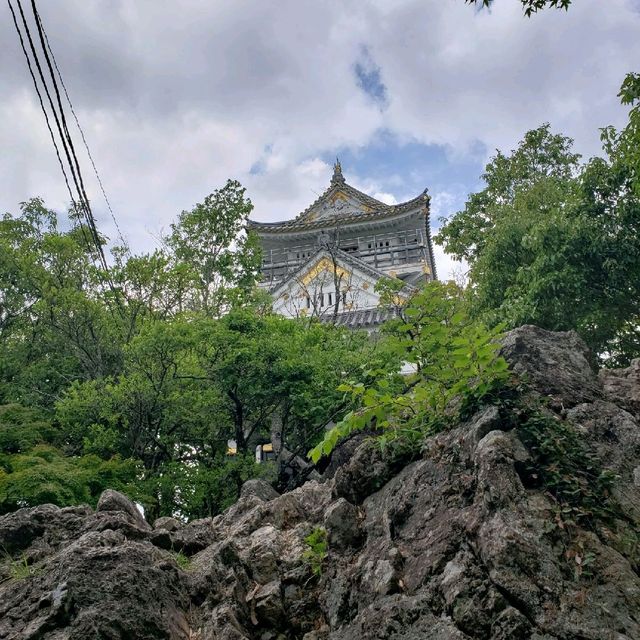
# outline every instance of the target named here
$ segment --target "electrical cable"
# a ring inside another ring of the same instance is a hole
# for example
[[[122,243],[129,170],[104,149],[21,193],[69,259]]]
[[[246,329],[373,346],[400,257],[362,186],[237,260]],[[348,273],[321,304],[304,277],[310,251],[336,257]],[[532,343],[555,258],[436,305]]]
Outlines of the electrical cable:
[[[110,276],[109,268],[104,253],[100,236],[90,206],[73,141],[69,132],[60,93],[51,61],[53,54],[34,0],[31,3],[35,21],[57,102],[60,113],[56,110],[29,27],[22,5],[20,0],[16,1],[38,74],[49,103],[75,188],[78,197],[74,195],[47,111],[37,81],[12,2],[7,0],[29,70],[48,128],[71,200],[72,207],[79,216],[78,220],[85,242],[89,248],[90,254],[97,255],[109,288],[114,293],[119,312],[123,313],[119,292],[115,288]],[[68,93],[65,86],[64,91],[79,128],[96,174],[97,170],[91,156],[83,133],[70,101]],[[88,238],[81,218],[83,216],[91,239]],[[55,67],[62,84],[62,76],[54,58]],[[109,208],[121,238],[121,234],[109,203]],[[103,194],[106,198],[101,181],[97,175]]]
[[[55,150],[56,154],[65,182],[67,189],[73,205],[75,206],[75,199],[71,189],[65,167],[61,158],[59,150],[41,94],[37,82],[24,42],[17,20],[15,12],[10,0],[7,1],[12,16],[15,27],[19,37],[23,53],[26,59],[28,67],[39,101]]]
[[[129,250],[128,245],[122,233],[117,221],[110,202],[108,198],[102,181],[84,133],[72,103],[54,54],[51,48],[47,34],[38,12],[36,10],[36,18],[42,29],[47,47],[67,101],[82,139],[85,148],[92,167],[106,204],[119,237],[124,247]]]
[[[90,228],[102,266],[107,270],[108,267],[100,239],[90,207],[89,202],[72,138],[69,132],[62,102],[51,61],[48,53],[37,11],[35,0],[31,0],[32,9],[41,45],[52,82],[60,115],[63,130],[67,141],[78,178],[80,192],[82,197],[81,201],[85,210],[86,218]],[[17,0],[19,7],[21,0]]]
[[[38,84],[32,65],[31,60],[28,54],[22,33],[18,23],[16,14],[13,6],[11,0],[7,0],[8,5],[13,19],[14,25],[20,41],[21,47],[27,63],[28,68],[39,102],[55,151],[63,176],[68,193],[71,200],[72,208],[77,211],[79,207],[70,185],[69,180],[50,121]],[[93,251],[91,242],[84,227],[80,222],[81,231],[86,245]]]
[[[38,56],[20,0],[16,0],[17,4],[19,10],[35,64],[52,112],[56,124],[56,128],[60,137],[65,154],[78,197],[72,199],[72,204],[77,208],[79,204],[82,205],[82,194],[71,156],[64,133],[63,134],[61,123],[54,105]],[[83,206],[80,206],[80,213],[86,216],[86,212]],[[87,221],[89,232],[92,233],[90,221]]]

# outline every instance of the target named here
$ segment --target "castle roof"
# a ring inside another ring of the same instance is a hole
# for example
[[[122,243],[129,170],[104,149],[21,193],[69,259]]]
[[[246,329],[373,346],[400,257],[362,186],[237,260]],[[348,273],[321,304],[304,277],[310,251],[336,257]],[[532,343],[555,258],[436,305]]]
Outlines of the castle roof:
[[[418,196],[401,204],[389,205],[368,195],[346,183],[339,162],[337,160],[329,187],[313,203],[297,216],[290,220],[275,222],[261,222],[248,220],[248,228],[262,234],[289,232],[324,228],[363,221],[372,222],[393,217],[401,214],[426,208],[427,212],[430,199],[426,189]]]
[[[329,323],[351,329],[370,329],[378,327],[388,320],[398,316],[398,309],[390,307],[378,307],[374,308],[343,311],[337,314],[326,313],[319,318],[321,322]]]

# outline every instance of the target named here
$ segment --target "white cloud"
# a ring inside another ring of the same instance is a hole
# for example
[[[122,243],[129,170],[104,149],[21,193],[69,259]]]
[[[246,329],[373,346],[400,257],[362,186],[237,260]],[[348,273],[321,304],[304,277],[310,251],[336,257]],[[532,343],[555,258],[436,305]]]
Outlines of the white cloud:
[[[568,12],[544,11],[530,19],[522,18],[520,4],[514,0],[497,0],[491,12],[485,11],[475,14],[462,2],[426,3],[420,0],[392,3],[380,0],[375,5],[377,29],[369,46],[373,57],[382,69],[382,77],[388,88],[390,105],[386,115],[392,130],[402,132],[424,142],[445,144],[457,152],[467,149],[479,140],[491,150],[496,147],[510,149],[526,130],[549,120],[555,128],[574,136],[581,151],[592,154],[599,150],[598,127],[622,121],[625,112],[617,104],[616,94],[623,77],[640,57],[640,14],[629,0],[609,0],[606,12],[596,0],[575,1]]]
[[[454,260],[451,256],[446,254],[441,246],[434,244],[434,258],[436,265],[438,275],[438,279],[444,281],[449,280],[453,280],[457,283],[462,285],[466,283],[468,265],[464,262]]]
[[[375,198],[386,204],[390,205],[397,204],[398,201],[394,195],[390,193],[376,191],[371,195]]]

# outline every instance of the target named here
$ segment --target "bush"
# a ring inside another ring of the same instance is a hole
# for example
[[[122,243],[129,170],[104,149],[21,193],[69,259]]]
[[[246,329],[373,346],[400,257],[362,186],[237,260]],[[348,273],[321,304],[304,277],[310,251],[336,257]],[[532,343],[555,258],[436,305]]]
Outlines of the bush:
[[[60,450],[41,443],[25,454],[7,455],[0,457],[0,513],[6,513],[17,509],[47,503],[59,506],[68,506],[84,503],[95,505],[101,492],[107,488],[113,488],[123,491],[135,499],[141,499],[140,491],[136,487],[136,481],[140,472],[140,466],[135,461],[116,458],[105,461],[93,455],[77,457],[67,457]]]
[[[460,289],[454,284],[434,281],[428,284],[401,309],[399,319],[388,322],[383,347],[389,355],[390,368],[367,372],[364,381],[346,383],[338,387],[357,405],[336,426],[325,434],[324,440],[308,453],[314,463],[332,451],[339,439],[366,428],[374,428],[380,431],[379,440],[383,446],[398,439],[413,442],[435,432],[495,391],[509,376],[507,363],[498,355],[500,327],[490,330],[480,323],[469,320]],[[404,376],[399,373],[402,366],[409,364],[413,373]],[[393,299],[393,292],[388,289],[384,294]]]

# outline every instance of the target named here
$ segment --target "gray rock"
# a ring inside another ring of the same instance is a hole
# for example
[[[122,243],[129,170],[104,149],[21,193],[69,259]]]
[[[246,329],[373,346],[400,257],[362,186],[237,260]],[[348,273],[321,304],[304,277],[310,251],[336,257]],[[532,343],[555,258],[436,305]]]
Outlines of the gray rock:
[[[153,529],[163,529],[169,532],[173,532],[181,529],[184,525],[181,521],[173,517],[169,517],[165,516],[156,519],[153,524]]]
[[[375,441],[367,439],[357,448],[347,463],[337,469],[334,478],[334,496],[343,497],[350,502],[357,505],[362,503],[367,497],[382,488],[387,481],[393,477],[404,464],[402,460],[395,460],[384,455]]]
[[[279,628],[285,618],[282,595],[282,586],[279,580],[275,580],[265,585],[259,587],[251,599],[259,626],[274,628]]]
[[[477,469],[477,485],[478,497],[487,506],[504,506],[522,499],[525,492],[514,465],[518,449],[524,449],[512,433],[507,433],[500,431],[490,431],[479,442],[476,449],[475,461]]]
[[[328,541],[331,548],[342,549],[358,545],[362,538],[362,532],[360,526],[360,516],[357,508],[353,505],[343,498],[340,498],[327,508],[324,515],[324,527],[327,531],[328,535]]]
[[[551,332],[532,325],[524,325],[507,333],[502,342],[501,354],[509,363],[513,371],[522,376],[541,394],[550,398],[555,407],[569,407],[582,402],[592,401],[600,396],[600,385],[593,367],[593,357],[586,346],[574,331],[562,332]]]
[[[188,602],[185,589],[173,564],[150,544],[128,541],[112,532],[88,532],[54,555],[35,566],[29,575],[0,586],[0,638],[23,638],[32,637],[77,639],[95,637],[151,639],[161,637],[187,638],[188,625],[183,613]]]
[[[624,407],[638,417],[640,417],[640,359],[634,359],[628,368],[615,370],[609,369],[602,369],[599,373],[599,378],[606,394],[612,401]]]
[[[188,555],[192,555],[206,548],[216,540],[216,534],[212,526],[212,518],[205,518],[190,522],[178,530],[171,533],[171,537],[175,551],[182,551]]]
[[[133,502],[123,494],[117,491],[110,489],[106,489],[101,495],[98,501],[96,512],[121,512],[127,515],[135,525],[143,529],[149,530],[150,528],[143,515]]]
[[[267,502],[276,498],[280,495],[268,482],[260,479],[250,479],[244,483],[241,489],[241,497],[255,496],[266,502]]]

